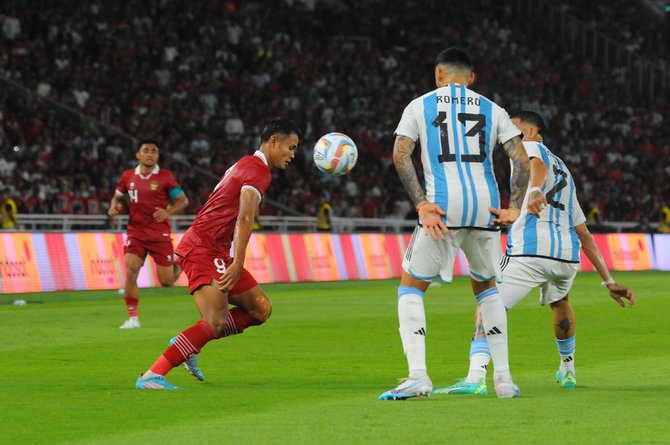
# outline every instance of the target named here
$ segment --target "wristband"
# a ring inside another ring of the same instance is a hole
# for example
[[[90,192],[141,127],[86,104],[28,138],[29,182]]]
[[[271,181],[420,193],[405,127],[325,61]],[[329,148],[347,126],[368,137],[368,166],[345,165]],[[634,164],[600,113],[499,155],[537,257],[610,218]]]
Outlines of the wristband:
[[[617,282],[613,279],[614,278],[610,276],[607,280],[600,283],[602,287],[603,286],[607,286],[611,284],[615,284]]]
[[[531,187],[528,191],[528,193],[531,193],[536,191],[542,193],[542,191],[540,187]]]

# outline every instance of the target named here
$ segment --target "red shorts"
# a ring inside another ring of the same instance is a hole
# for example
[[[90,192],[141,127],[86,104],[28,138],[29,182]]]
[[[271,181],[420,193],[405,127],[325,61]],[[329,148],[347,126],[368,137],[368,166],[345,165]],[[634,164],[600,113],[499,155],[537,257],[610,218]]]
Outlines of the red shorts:
[[[177,256],[177,261],[182,267],[189,281],[189,291],[192,295],[199,288],[204,285],[210,285],[213,280],[218,280],[233,260],[229,255],[224,255],[220,252],[208,249],[193,249],[184,257]],[[258,285],[257,281],[254,278],[244,267],[237,283],[229,293],[232,295],[241,293]]]
[[[160,266],[171,266],[174,264],[173,255],[173,245],[170,237],[156,241],[146,241],[133,237],[128,237],[124,245],[124,252],[125,254],[129,253],[137,256],[144,260],[149,252],[151,255],[155,263]]]

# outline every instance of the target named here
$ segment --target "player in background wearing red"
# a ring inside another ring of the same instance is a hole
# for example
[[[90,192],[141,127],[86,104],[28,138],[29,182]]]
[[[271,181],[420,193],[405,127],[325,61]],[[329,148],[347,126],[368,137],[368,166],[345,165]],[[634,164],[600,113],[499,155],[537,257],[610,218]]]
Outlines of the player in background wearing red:
[[[151,254],[156,266],[157,273],[160,284],[165,287],[172,286],[181,272],[181,267],[174,263],[173,246],[170,236],[169,216],[178,212],[187,206],[188,199],[171,172],[158,166],[159,152],[157,144],[152,141],[143,141],[136,154],[139,164],[135,169],[125,171],[120,179],[110,204],[108,214],[113,217],[119,214],[124,196],[129,195],[129,219],[127,227],[127,237],[124,248],[126,270],[125,287],[125,300],[129,318],[119,328],[124,329],[140,328],[138,313],[139,293],[137,283],[137,277],[147,255]],[[170,200],[174,201],[169,208]]]
[[[252,232],[254,217],[263,196],[271,181],[271,168],[285,169],[293,158],[302,134],[299,128],[286,118],[268,121],[261,135],[261,146],[253,155],[245,156],[227,170],[175,250],[178,260],[189,280],[189,290],[201,315],[199,321],[179,334],[164,352],[149,369],[136,380],[136,387],[140,389],[180,389],[165,380],[164,376],[175,367],[185,364],[188,370],[188,361],[197,355],[203,346],[212,340],[241,333],[248,327],[263,324],[269,317],[272,309],[270,301],[251,274],[244,267],[245,253]],[[230,250],[234,243],[234,254],[231,259]],[[229,304],[236,306],[229,310]]]

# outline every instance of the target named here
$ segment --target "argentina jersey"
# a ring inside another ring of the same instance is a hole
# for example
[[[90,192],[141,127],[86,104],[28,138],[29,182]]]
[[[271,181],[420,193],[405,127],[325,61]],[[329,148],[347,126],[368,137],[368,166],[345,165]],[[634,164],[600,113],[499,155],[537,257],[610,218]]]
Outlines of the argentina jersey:
[[[440,205],[446,212],[445,224],[449,228],[476,228],[494,230],[492,223],[493,217],[488,207],[500,208],[500,198],[492,163],[492,152],[498,141],[503,144],[521,132],[513,125],[506,111],[493,102],[460,84],[451,84],[432,91],[412,101],[405,109],[394,134],[409,137],[420,144],[426,196],[429,201]]]
[[[574,181],[570,172],[562,160],[549,151],[543,144],[535,142],[523,142],[525,148],[529,158],[535,157],[541,159],[548,168],[548,174],[541,189],[545,196],[548,204],[538,217],[528,214],[527,203],[529,194],[526,195],[519,217],[511,227],[508,236],[506,254],[512,256],[533,256],[549,258],[567,262],[579,263],[581,243],[575,230],[575,226],[585,223],[586,219],[577,199]]]

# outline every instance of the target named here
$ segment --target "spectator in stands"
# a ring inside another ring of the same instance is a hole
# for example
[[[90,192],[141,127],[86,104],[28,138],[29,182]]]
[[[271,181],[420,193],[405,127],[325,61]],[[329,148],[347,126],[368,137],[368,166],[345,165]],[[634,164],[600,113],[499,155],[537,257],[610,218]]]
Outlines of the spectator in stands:
[[[659,225],[658,229],[659,233],[670,233],[670,208],[667,202],[663,201],[660,207]]]
[[[3,189],[0,201],[0,210],[2,218],[2,230],[12,230],[16,229],[17,225],[17,207],[16,203],[12,198],[10,194],[10,190],[7,188]]]
[[[130,168],[133,160],[128,134],[138,138],[160,135],[174,162],[168,165],[191,198],[210,186],[250,146],[256,146],[259,129],[250,125],[261,117],[286,113],[306,128],[306,146],[330,130],[344,131],[356,140],[361,157],[351,180],[360,184],[341,186],[343,193],[332,195],[332,208],[344,215],[350,197],[365,205],[365,190],[382,189],[385,196],[377,196],[380,218],[395,212],[388,200],[403,193],[393,171],[389,171],[390,153],[381,149],[392,145],[392,117],[426,85],[415,84],[420,68],[435,43],[429,39],[409,39],[404,32],[389,32],[405,22],[424,23],[425,34],[461,40],[481,62],[477,87],[485,95],[495,90],[509,93],[490,97],[509,109],[535,109],[550,123],[551,143],[573,170],[585,201],[597,200],[601,207],[629,192],[630,177],[648,177],[649,189],[670,196],[670,151],[669,108],[663,93],[651,101],[632,87],[636,65],[611,71],[594,60],[571,53],[541,20],[515,20],[519,14],[509,3],[473,0],[442,9],[437,2],[401,2],[390,9],[382,1],[358,2],[348,9],[337,2],[317,2],[314,7],[300,7],[297,2],[273,0],[277,8],[266,8],[260,0],[221,3],[191,2],[187,16],[176,2],[98,2],[72,8],[61,3],[26,0],[2,11],[0,39],[0,76],[21,85],[20,89],[0,83],[0,134],[5,146],[34,147],[17,153],[0,153],[0,167],[11,162],[21,174],[41,174],[40,178],[11,179],[17,191],[28,185],[47,189],[44,207],[55,208],[54,197],[60,200],[59,211],[73,211],[62,179],[82,176],[81,162],[94,163],[96,175],[87,179],[99,193],[104,192],[103,179],[115,182],[123,168]],[[667,42],[646,7],[621,0],[584,2],[561,0],[549,7],[575,15],[623,45],[630,44],[653,62],[667,64]],[[289,206],[310,215],[314,210],[297,198],[324,184],[306,155],[293,171],[277,173],[280,183],[299,171],[304,183]],[[621,205],[608,204],[607,219],[638,220],[639,206],[632,200]],[[85,123],[89,136],[78,126],[75,133],[66,121],[80,122],[95,118],[116,135],[99,137],[98,124]],[[495,169],[503,197],[507,192],[509,172]],[[614,188],[608,185],[610,162],[621,179]],[[52,105],[54,101],[84,112],[84,118]],[[161,40],[146,38],[160,28],[169,30]],[[283,200],[278,187],[270,191],[269,199]],[[382,32],[371,34],[367,30],[376,25]],[[191,212],[201,205],[194,197]],[[208,179],[206,170],[219,171]],[[490,66],[504,67],[494,74]],[[335,36],[336,44],[322,36]],[[530,73],[542,71],[540,79]],[[27,96],[22,87],[36,94]],[[267,212],[282,212],[267,206]]]
[[[317,216],[317,230],[320,232],[330,232],[332,229],[331,219],[332,213],[332,207],[328,201],[324,193],[319,196],[319,206]]]
[[[589,203],[589,207],[586,215],[587,219],[586,223],[591,226],[600,225],[601,223],[601,212],[598,203],[594,201]]]

